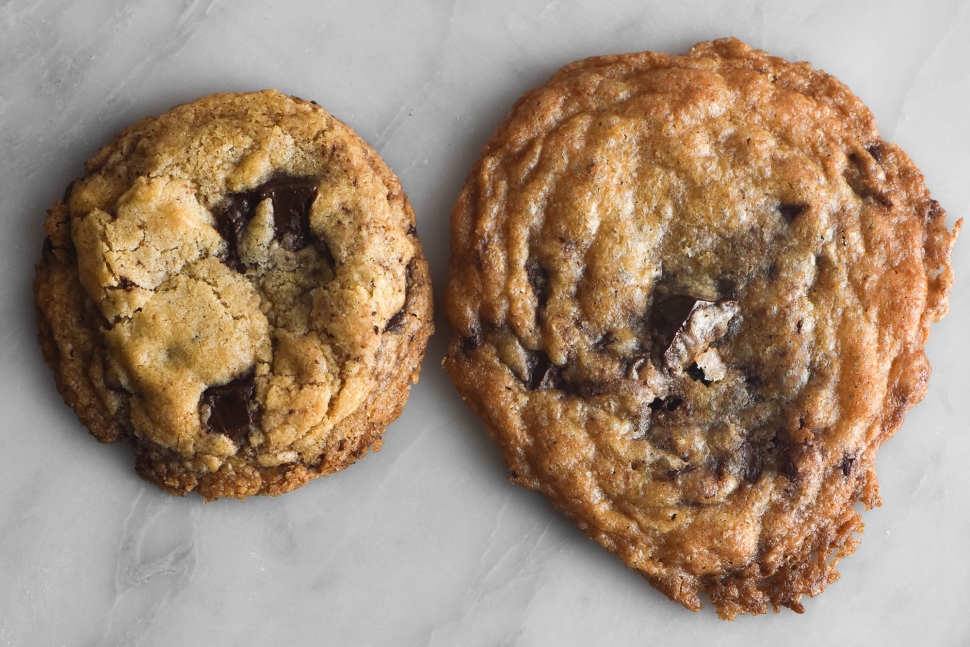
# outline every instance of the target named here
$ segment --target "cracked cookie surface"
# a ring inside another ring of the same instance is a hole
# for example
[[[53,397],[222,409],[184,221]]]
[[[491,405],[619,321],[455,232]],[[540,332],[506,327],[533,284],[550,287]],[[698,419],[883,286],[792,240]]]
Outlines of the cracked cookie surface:
[[[101,443],[131,439],[139,475],[174,495],[196,490],[208,499],[282,493],[342,468],[380,446],[383,429],[399,415],[418,372],[431,331],[432,297],[427,265],[416,234],[414,215],[397,178],[355,133],[316,104],[269,91],[259,93],[212,95],[135,124],[115,137],[86,166],[86,172],[49,211],[44,248],[35,283],[41,345],[62,396]]]
[[[801,595],[816,595],[837,578],[836,563],[854,551],[862,524],[854,503],[879,504],[874,455],[925,393],[930,369],[923,348],[931,323],[945,315],[952,279],[948,256],[955,238],[917,168],[901,149],[880,137],[871,113],[842,83],[804,63],[792,64],[731,39],[699,44],[684,56],[644,53],[593,58],[568,65],[517,102],[472,168],[452,214],[452,251],[445,305],[453,333],[444,364],[457,388],[501,449],[516,483],[545,494],[588,535],[621,558],[670,598],[695,611],[706,593],[723,618],[785,606],[801,612]]]

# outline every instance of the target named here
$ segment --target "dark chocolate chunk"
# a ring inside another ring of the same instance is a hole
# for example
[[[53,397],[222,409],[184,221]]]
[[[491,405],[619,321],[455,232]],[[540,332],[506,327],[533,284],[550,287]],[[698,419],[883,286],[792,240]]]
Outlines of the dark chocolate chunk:
[[[736,281],[729,278],[721,278],[717,280],[717,287],[719,299],[726,299],[733,300],[737,299],[738,293],[738,287]]]
[[[406,277],[405,291],[406,299],[412,287],[415,268],[417,260],[414,256],[408,263],[406,267]]]
[[[239,256],[238,250],[242,242],[243,232],[246,225],[253,217],[258,201],[258,197],[250,193],[230,194],[228,201],[216,215],[217,223],[217,229],[222,237],[227,242],[228,248],[226,264],[237,271],[241,270],[242,265]]]
[[[407,311],[407,300],[412,287],[414,271],[416,259],[412,258],[406,267],[405,278],[406,278],[405,287],[405,304],[389,321],[385,328],[385,332],[392,332],[397,333],[402,330],[406,321]]]
[[[551,293],[551,289],[548,271],[540,265],[536,258],[530,257],[525,266],[529,282],[537,299],[539,309],[544,308]]]
[[[677,332],[687,320],[692,310],[699,300],[694,297],[686,295],[677,295],[654,304],[649,319],[649,323],[659,346],[664,349],[668,347]]]
[[[311,235],[309,220],[310,209],[317,193],[318,183],[315,178],[297,178],[280,176],[271,180],[256,190],[262,199],[272,199],[274,217],[275,237],[283,247],[291,251],[297,251],[304,248],[310,243]]]
[[[789,434],[783,429],[778,429],[771,442],[776,448],[779,464],[780,472],[794,484],[798,485],[802,479],[797,465],[798,461],[805,453],[807,448],[804,444],[798,443],[793,443],[786,439]]]
[[[243,269],[238,254],[245,227],[254,216],[258,205],[264,200],[271,199],[273,206],[275,237],[285,249],[296,251],[307,246],[312,240],[309,222],[310,208],[317,192],[318,184],[315,178],[279,176],[252,190],[229,195],[226,203],[216,215],[218,231],[228,244],[227,264],[237,271]],[[317,250],[332,264],[333,258],[325,242],[313,239]]]
[[[673,396],[668,396],[665,400],[665,408],[669,411],[673,411],[680,407],[683,402],[683,399]]]
[[[848,453],[844,453],[840,466],[845,477],[849,477],[853,472],[855,468],[856,456]]]
[[[795,482],[799,481],[799,472],[796,464],[792,456],[786,455],[783,459],[781,464],[782,472],[790,481]]]
[[[763,464],[762,455],[755,446],[749,443],[745,443],[741,448],[739,453],[740,455],[744,479],[749,482],[753,483],[757,482],[760,477],[763,470]]]
[[[545,352],[541,351],[529,351],[529,357],[528,361],[529,375],[526,385],[530,390],[544,390],[556,388],[559,386],[560,377],[558,367],[553,363]]]
[[[792,223],[798,216],[800,216],[805,213],[808,209],[810,205],[798,203],[783,203],[778,206],[779,211],[788,224]]]
[[[467,336],[462,337],[459,341],[459,349],[463,354],[467,354],[475,350],[481,346],[483,342],[483,338],[481,330],[477,327],[472,329],[471,333]]]
[[[669,411],[674,411],[684,402],[681,398],[674,396],[668,396],[663,398],[656,398],[652,401],[648,405],[651,410],[657,412],[664,410]]]
[[[253,419],[250,404],[255,392],[254,374],[234,380],[225,385],[209,387],[203,394],[201,402],[209,407],[210,413],[206,423],[210,431],[225,435],[237,442],[246,437],[252,428]]]
[[[882,165],[883,157],[885,150],[882,142],[878,142],[873,144],[865,149],[873,158],[878,164]]]
[[[393,315],[384,328],[384,332],[400,333],[403,330],[407,315],[406,308],[402,307],[398,312]]]

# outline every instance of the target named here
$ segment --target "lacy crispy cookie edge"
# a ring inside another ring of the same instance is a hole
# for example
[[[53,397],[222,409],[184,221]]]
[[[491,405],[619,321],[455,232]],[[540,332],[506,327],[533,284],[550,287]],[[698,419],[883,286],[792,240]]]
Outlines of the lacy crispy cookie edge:
[[[500,448],[511,469],[513,482],[546,494],[557,508],[578,523],[586,534],[620,556],[666,596],[695,611],[701,607],[698,593],[708,593],[720,617],[731,619],[742,613],[765,613],[768,605],[802,611],[801,595],[816,595],[838,578],[837,561],[855,551],[863,522],[851,505],[859,500],[868,507],[880,504],[873,462],[877,448],[899,428],[906,412],[924,396],[930,369],[923,350],[930,323],[945,315],[953,277],[948,258],[962,220],[951,233],[945,225],[945,214],[927,193],[920,172],[897,146],[884,142],[900,160],[904,184],[919,197],[928,224],[925,249],[928,291],[916,347],[910,350],[908,364],[894,376],[889,388],[895,405],[873,424],[871,445],[854,461],[860,477],[853,482],[830,484],[831,490],[816,505],[818,522],[807,521],[793,556],[774,555],[777,566],[766,573],[758,562],[726,577],[699,578],[685,573],[648,572],[616,545],[615,536],[601,518],[599,528],[589,522],[589,513],[581,502],[564,498],[554,488],[537,476],[521,447],[530,440],[521,420],[514,415],[502,371],[482,371],[474,326],[469,325],[477,288],[456,282],[461,264],[469,258],[469,250],[457,241],[471,240],[477,202],[484,190],[476,181],[485,174],[482,159],[505,148],[521,149],[532,133],[555,120],[556,102],[542,103],[543,91],[587,70],[639,65],[646,61],[666,63],[684,58],[652,53],[594,57],[565,66],[544,85],[527,93],[515,105],[483,149],[482,158],[472,167],[452,214],[453,253],[449,269],[446,309],[452,330],[448,353],[443,363],[466,403],[483,421],[487,433]],[[798,70],[806,75],[809,83],[836,97],[832,99],[865,129],[875,130],[875,122],[867,108],[837,80],[802,63],[791,63],[752,49],[732,38],[694,46],[689,56],[750,57],[758,69]]]

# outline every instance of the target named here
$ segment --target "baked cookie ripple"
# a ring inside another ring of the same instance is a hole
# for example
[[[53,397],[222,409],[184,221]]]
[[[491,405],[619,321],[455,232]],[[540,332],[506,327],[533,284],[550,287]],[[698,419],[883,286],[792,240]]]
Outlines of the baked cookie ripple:
[[[801,595],[816,595],[837,578],[836,563],[854,551],[863,525],[854,504],[879,505],[874,456],[925,393],[930,368],[923,350],[930,324],[945,315],[952,279],[948,257],[957,232],[947,230],[944,210],[929,195],[919,170],[900,148],[881,139],[870,111],[838,80],[803,63],[790,63],[729,39],[699,44],[684,56],[647,53],[591,58],[567,66],[518,101],[474,164],[452,214],[452,255],[445,303],[453,334],[444,364],[458,389],[504,454],[516,483],[547,495],[556,507],[670,598],[695,611],[706,592],[722,618],[786,607],[802,612]]]
[[[315,104],[269,91],[259,93],[212,95],[143,120],[116,136],[86,166],[86,172],[49,211],[42,261],[38,262],[35,289],[42,349],[62,395],[99,442],[132,441],[139,475],[173,495],[197,490],[207,499],[283,493],[348,465],[381,444],[381,433],[400,413],[418,371],[432,327],[432,300],[428,269],[416,234],[414,214],[396,176],[353,131]]]

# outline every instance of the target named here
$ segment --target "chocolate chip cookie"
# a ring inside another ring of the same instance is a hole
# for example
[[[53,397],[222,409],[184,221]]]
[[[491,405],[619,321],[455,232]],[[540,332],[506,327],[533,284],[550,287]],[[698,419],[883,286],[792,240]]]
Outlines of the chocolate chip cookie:
[[[505,456],[514,482],[543,493],[582,529],[672,599],[695,611],[706,592],[722,618],[786,607],[802,612],[801,595],[816,595],[837,578],[836,563],[854,551],[863,524],[853,504],[879,505],[874,459],[878,448],[901,426],[905,412],[925,395],[930,368],[923,350],[930,324],[945,315],[952,279],[948,257],[957,232],[948,230],[944,210],[930,197],[918,168],[898,146],[881,139],[870,111],[838,80],[801,62],[793,64],[729,39],[699,44],[683,57],[650,52],[593,58],[570,64],[518,101],[474,164],[452,214],[452,255],[445,304],[453,332],[444,366]]]
[[[139,475],[176,496],[196,489],[207,499],[283,493],[348,465],[380,445],[384,428],[399,415],[418,372],[432,327],[432,297],[427,264],[416,233],[414,215],[398,180],[376,154],[352,130],[314,103],[269,91],[208,96],[131,126],[102,148],[48,214],[44,247],[35,282],[41,345],[62,396],[100,442],[132,441]]]

